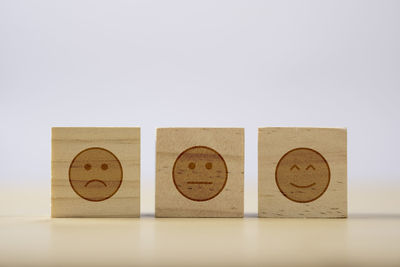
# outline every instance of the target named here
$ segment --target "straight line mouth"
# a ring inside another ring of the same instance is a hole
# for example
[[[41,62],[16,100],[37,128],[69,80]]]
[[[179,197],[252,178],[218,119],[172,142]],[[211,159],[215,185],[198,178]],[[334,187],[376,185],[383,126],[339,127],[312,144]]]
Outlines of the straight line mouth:
[[[97,179],[91,179],[93,180],[89,180],[85,185],[86,188],[90,183],[95,182],[97,182],[101,183],[106,187],[107,187],[106,183],[104,181]]]
[[[186,183],[189,184],[213,184],[213,182],[200,181],[196,182],[198,181],[190,181]]]
[[[316,183],[315,182],[309,185],[304,186],[293,184],[295,183],[289,183],[293,186],[299,188],[308,188],[314,186]]]

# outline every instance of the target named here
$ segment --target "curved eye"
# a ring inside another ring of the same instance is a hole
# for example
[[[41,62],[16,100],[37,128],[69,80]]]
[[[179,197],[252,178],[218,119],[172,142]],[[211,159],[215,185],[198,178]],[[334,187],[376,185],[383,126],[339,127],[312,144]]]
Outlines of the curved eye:
[[[315,170],[315,167],[314,166],[310,164],[306,169],[307,170],[311,169],[314,170]]]
[[[89,164],[85,164],[84,166],[85,170],[89,171],[90,170],[92,166]]]
[[[190,169],[194,169],[195,167],[195,163],[194,162],[190,162],[188,166]]]
[[[294,168],[295,169],[299,170],[300,168],[295,164],[290,168],[291,172]]]
[[[104,163],[101,165],[101,169],[103,170],[107,170],[108,169],[108,165]]]
[[[205,165],[206,168],[208,169],[212,169],[212,163],[211,162],[207,162]]]

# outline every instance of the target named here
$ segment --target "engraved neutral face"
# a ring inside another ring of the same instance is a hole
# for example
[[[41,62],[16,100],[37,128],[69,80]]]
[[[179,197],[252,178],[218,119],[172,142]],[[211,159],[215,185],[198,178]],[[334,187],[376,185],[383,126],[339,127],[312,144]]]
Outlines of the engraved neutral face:
[[[223,189],[226,183],[228,174],[226,163],[220,154],[216,151],[208,147],[202,146],[195,146],[183,151],[176,160],[173,169],[173,178],[175,186],[180,193],[187,198],[196,201],[204,201],[209,200],[217,196]]]
[[[296,148],[286,153],[280,160],[277,165],[275,173],[276,182],[279,189],[287,198],[293,201],[303,203],[314,201],[324,194],[330,182],[330,171],[328,163],[322,155],[313,149],[305,148]]]
[[[86,149],[77,154],[70,165],[69,172],[69,181],[74,191],[81,197],[90,201],[102,201],[107,199],[114,195],[118,190],[121,184],[123,175],[121,164],[116,156],[108,150],[101,148],[95,147]]]

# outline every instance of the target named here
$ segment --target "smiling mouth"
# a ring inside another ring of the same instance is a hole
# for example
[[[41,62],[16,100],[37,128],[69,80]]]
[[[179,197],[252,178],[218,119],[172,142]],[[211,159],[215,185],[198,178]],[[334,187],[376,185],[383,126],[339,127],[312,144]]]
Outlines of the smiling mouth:
[[[300,185],[297,185],[293,183],[289,183],[293,186],[299,188],[308,188],[314,186],[316,183],[315,182],[309,185],[304,186]]]
[[[85,185],[86,188],[90,183],[95,182],[97,182],[101,183],[106,187],[107,187],[106,183],[104,181],[97,179],[91,179],[93,180],[89,180]]]
[[[213,184],[213,182],[201,181],[191,181],[187,182],[187,184]]]

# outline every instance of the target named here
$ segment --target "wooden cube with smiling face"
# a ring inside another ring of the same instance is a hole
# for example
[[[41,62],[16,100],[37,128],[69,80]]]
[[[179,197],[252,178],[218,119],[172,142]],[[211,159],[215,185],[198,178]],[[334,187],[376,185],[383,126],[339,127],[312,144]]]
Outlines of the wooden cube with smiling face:
[[[347,130],[339,128],[293,128],[270,127],[259,129],[258,153],[259,179],[259,217],[323,217],[334,218],[347,217]]]
[[[243,217],[244,159],[244,129],[240,128],[161,128],[157,130],[156,167],[156,217]]]

